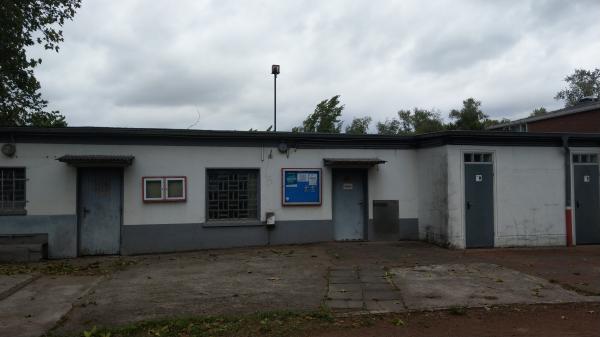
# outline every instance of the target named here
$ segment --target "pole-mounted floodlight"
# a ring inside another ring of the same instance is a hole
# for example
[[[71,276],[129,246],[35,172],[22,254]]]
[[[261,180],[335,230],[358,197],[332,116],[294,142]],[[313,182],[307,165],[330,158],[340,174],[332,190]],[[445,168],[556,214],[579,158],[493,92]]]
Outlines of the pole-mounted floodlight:
[[[276,122],[276,83],[277,75],[280,74],[280,66],[278,65],[272,65],[271,72],[274,76],[274,119],[273,130],[276,131],[277,131]]]

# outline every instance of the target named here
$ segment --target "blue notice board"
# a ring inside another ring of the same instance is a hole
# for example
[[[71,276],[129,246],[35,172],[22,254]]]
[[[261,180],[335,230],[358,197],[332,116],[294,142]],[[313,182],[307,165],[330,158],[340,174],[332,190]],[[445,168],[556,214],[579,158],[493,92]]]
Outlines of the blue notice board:
[[[321,169],[284,169],[282,171],[282,205],[321,205],[321,187],[322,183],[321,174]]]

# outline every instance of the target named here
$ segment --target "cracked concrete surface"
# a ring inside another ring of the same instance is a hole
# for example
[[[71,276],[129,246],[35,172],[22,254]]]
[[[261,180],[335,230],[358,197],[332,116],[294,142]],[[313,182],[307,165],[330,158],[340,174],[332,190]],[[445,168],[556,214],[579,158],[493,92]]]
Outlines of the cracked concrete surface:
[[[600,301],[600,297],[583,296],[575,292],[566,290],[559,286],[541,278],[529,275],[494,264],[484,263],[473,263],[471,264],[455,264],[422,266],[409,268],[393,268],[390,272],[397,287],[402,290],[404,300],[408,309],[415,310],[448,308],[456,306],[477,307],[489,305],[512,304],[559,303]]]
[[[32,282],[13,294],[0,301],[0,336],[23,337],[40,336],[51,328],[65,315],[72,309],[74,303],[80,298],[99,281],[102,277],[70,276],[63,276],[59,277],[42,277]]]
[[[114,326],[137,321],[177,316],[251,313],[258,311],[285,310],[316,310],[323,304],[345,313],[398,311],[442,308],[454,306],[478,306],[511,303],[542,303],[600,301],[599,297],[583,295],[564,289],[585,283],[585,289],[600,290],[600,282],[596,277],[600,263],[600,247],[515,250],[455,251],[417,242],[353,242],[271,247],[245,248],[127,257],[135,263],[113,271],[107,278],[91,278],[84,276],[45,276],[25,286],[0,302],[0,336],[36,336],[55,325],[62,316],[66,317],[56,329],[57,333],[80,332],[93,326]],[[0,284],[6,288],[18,281],[0,276]],[[79,259],[68,263],[81,263],[86,261]],[[22,282],[30,275],[18,276]]]

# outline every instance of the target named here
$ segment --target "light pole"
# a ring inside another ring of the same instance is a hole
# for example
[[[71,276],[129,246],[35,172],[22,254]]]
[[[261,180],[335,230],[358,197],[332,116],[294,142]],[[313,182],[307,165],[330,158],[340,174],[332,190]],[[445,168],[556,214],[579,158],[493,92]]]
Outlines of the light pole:
[[[280,72],[280,66],[278,65],[272,65],[272,73],[274,76],[274,118],[273,131],[275,132],[277,131],[276,122],[276,101],[277,103],[276,96],[276,82],[277,76]]]

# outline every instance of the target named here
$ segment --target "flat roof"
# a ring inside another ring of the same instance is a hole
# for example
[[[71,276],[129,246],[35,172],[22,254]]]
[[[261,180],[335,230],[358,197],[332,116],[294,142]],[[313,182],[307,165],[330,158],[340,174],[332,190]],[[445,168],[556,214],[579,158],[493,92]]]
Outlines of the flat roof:
[[[224,131],[177,129],[133,128],[91,127],[39,128],[29,127],[2,127],[0,131],[0,143],[39,143],[72,144],[125,145],[190,146],[225,146],[238,147],[277,146],[284,143],[293,148],[361,148],[386,149],[419,148],[443,145],[489,145],[512,146],[562,146],[563,137],[568,137],[572,146],[600,146],[600,133],[591,134],[579,133],[535,133],[488,131],[448,131],[404,136],[371,134],[365,135],[253,131]]]
[[[591,102],[577,105],[573,107],[560,109],[558,110],[552,111],[542,115],[524,118],[488,127],[488,130],[494,130],[499,129],[510,126],[539,121],[542,120],[555,118],[578,113],[591,111],[595,110],[600,109],[600,102]]]

